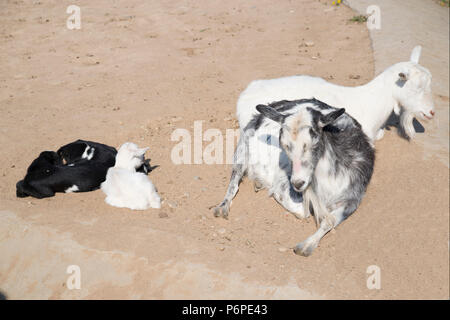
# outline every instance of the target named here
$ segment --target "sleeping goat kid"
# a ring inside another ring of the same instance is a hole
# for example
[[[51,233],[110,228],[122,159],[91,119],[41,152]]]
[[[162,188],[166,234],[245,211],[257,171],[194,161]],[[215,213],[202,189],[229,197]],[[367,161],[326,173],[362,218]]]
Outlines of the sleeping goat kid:
[[[292,174],[290,180],[294,189],[298,192],[303,192],[303,200],[305,215],[309,214],[312,208],[319,229],[304,241],[298,244],[294,249],[295,253],[308,257],[318,245],[323,236],[337,226],[357,209],[364,195],[372,175],[375,157],[375,151],[369,139],[363,132],[359,123],[348,115],[344,114],[345,109],[308,107],[305,103],[302,109],[295,113],[286,115],[279,112],[272,107],[264,105],[259,105],[255,108],[262,114],[280,125],[280,144],[293,164]]]
[[[107,173],[105,182],[101,183],[101,188],[106,195],[105,202],[113,206],[138,210],[144,210],[150,208],[161,208],[160,198],[153,184],[144,173],[136,172],[136,169],[142,166],[144,162],[144,156],[148,148],[140,148],[134,143],[127,142],[120,147],[116,157],[116,161],[114,167],[110,168]]]
[[[99,188],[100,183],[104,181],[109,165],[101,162],[80,161],[70,166],[64,165],[62,159],[56,152],[50,151],[44,151],[32,163],[27,170],[27,173],[24,179],[19,181],[16,185],[16,193],[17,197],[24,197],[31,196],[37,198],[44,198],[54,196],[56,192],[83,192],[92,191]]]

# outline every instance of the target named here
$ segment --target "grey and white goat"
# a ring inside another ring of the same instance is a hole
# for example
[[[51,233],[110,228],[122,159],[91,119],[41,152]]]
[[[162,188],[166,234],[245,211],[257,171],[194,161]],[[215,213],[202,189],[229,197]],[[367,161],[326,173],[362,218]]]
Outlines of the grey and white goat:
[[[345,109],[337,109],[315,100],[304,100],[297,103],[302,107],[294,113],[282,113],[283,107],[275,108],[269,105],[259,105],[255,108],[265,117],[271,119],[281,127],[279,135],[280,145],[292,163],[292,170],[290,181],[295,191],[303,193],[303,203],[306,217],[313,211],[319,229],[304,241],[298,244],[294,249],[295,253],[308,257],[318,245],[323,236],[342,222],[357,209],[364,195],[372,175],[375,158],[375,152],[370,140],[363,132],[360,124],[345,112]],[[283,105],[287,107],[291,104],[287,102]]]
[[[302,190],[309,189],[304,196],[317,205],[314,209],[321,226],[316,234],[306,243],[300,244],[296,252],[306,255],[311,253],[325,233],[329,231],[330,216],[336,215],[335,223],[330,226],[335,227],[357,208],[372,175],[375,156],[373,146],[368,138],[362,131],[359,123],[341,109],[337,109],[315,99],[304,99],[292,101],[280,101],[267,105],[258,105],[257,110],[262,113],[257,113],[243,130],[234,155],[232,172],[228,188],[224,199],[214,210],[214,216],[228,217],[231,203],[237,192],[242,178],[247,175],[254,183],[255,190],[268,189],[269,193],[286,209],[299,218],[307,218],[310,214],[309,206],[304,211]],[[327,215],[323,213],[317,203],[330,210]],[[308,191],[314,191],[315,197]]]

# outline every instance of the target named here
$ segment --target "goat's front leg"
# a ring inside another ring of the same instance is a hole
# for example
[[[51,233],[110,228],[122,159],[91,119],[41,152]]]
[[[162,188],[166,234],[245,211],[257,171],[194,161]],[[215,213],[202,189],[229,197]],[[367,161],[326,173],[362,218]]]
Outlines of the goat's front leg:
[[[296,245],[294,252],[299,255],[306,256],[306,257],[312,254],[313,250],[317,247],[320,241],[330,230],[334,228],[338,225],[345,219],[344,216],[345,206],[341,206],[330,213],[325,213],[322,218],[318,229],[315,233],[302,242]]]
[[[247,170],[247,152],[248,148],[245,136],[242,135],[239,141],[234,154],[232,171],[230,180],[226,194],[224,200],[218,205],[213,209],[214,215],[215,217],[223,216],[224,218],[228,218],[229,211],[232,199],[234,198],[238,191],[240,183]]]

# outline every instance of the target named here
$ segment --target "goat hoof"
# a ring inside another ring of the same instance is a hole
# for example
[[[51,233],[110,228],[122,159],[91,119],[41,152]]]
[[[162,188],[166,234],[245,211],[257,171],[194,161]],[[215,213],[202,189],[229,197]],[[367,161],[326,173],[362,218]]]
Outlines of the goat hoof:
[[[318,246],[313,243],[308,243],[305,241],[300,243],[294,248],[294,252],[295,254],[307,257],[311,255],[313,251],[313,250]]]
[[[253,186],[254,188],[254,190],[256,193],[263,189],[265,187],[260,183],[258,182],[254,182]]]
[[[226,219],[228,218],[229,208],[226,204],[222,204],[214,208],[213,212],[215,217],[219,217],[221,216],[225,218]]]
[[[215,217],[219,217],[221,214],[221,208],[218,206],[213,209],[213,213]]]

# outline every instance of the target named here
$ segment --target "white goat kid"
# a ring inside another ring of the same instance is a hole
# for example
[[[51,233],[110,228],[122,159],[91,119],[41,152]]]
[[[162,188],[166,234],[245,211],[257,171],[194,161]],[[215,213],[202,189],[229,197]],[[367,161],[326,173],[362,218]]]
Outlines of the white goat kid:
[[[250,83],[240,96],[237,103],[237,115],[241,130],[246,127],[256,113],[257,104],[267,104],[275,101],[304,99],[315,98],[335,107],[345,108],[347,113],[357,120],[361,125],[363,130],[371,140],[377,140],[382,138],[384,134],[383,127],[393,110],[399,116],[403,107],[401,118],[401,125],[408,137],[413,137],[415,132],[412,121],[414,117],[424,120],[434,117],[434,108],[431,91],[431,73],[425,68],[418,64],[421,52],[421,47],[416,45],[411,54],[410,61],[394,64],[367,84],[355,87],[346,87],[333,84],[321,78],[302,75],[266,80],[256,80]]]
[[[119,149],[116,158],[115,166],[109,169],[106,176],[106,180],[101,185],[101,189],[106,195],[105,202],[112,206],[129,208],[135,210],[144,210],[150,208],[161,208],[160,198],[155,187],[145,174],[140,172],[136,172],[136,168],[139,168],[144,162],[144,156],[148,148],[140,148],[134,143],[126,142]]]

